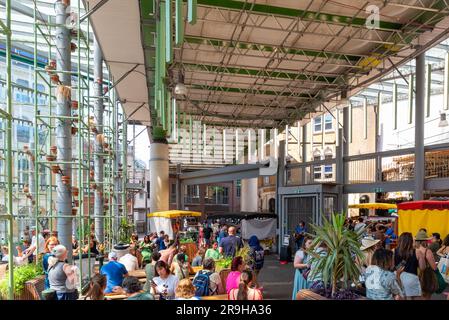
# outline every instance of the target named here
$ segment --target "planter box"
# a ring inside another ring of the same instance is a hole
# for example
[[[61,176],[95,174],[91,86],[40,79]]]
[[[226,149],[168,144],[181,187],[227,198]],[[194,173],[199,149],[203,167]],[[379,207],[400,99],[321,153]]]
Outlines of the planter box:
[[[316,293],[309,289],[303,289],[299,291],[296,296],[296,300],[333,300],[320,295]],[[355,300],[368,300],[367,298],[363,296]]]
[[[46,276],[42,275],[34,279],[30,280],[25,283],[24,289],[21,295],[15,295],[15,300],[41,300],[41,294],[44,289],[45,279],[45,277]]]

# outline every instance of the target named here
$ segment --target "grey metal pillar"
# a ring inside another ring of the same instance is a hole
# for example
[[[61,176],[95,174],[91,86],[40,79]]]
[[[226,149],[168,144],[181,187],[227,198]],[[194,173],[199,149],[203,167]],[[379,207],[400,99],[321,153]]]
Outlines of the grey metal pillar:
[[[307,124],[304,124],[302,127],[302,161],[303,163],[307,162]],[[307,171],[306,167],[303,167],[301,174],[302,184],[306,184],[306,171]]]
[[[69,92],[71,85],[71,50],[70,31],[66,25],[68,6],[62,1],[55,2],[56,22],[56,29],[55,33],[56,45],[56,56],[57,70],[64,71],[59,73],[60,84],[57,90],[57,100],[55,130],[57,151],[57,160],[60,164],[61,172],[56,175],[56,183],[57,191],[56,208],[58,217],[57,224],[58,237],[61,244],[70,249],[72,244],[72,213],[72,204],[71,187],[72,167],[70,162],[72,161],[72,148],[71,121],[69,118],[71,115],[71,104]],[[62,180],[62,176],[68,176],[70,183],[64,184]],[[68,251],[68,260],[71,261],[72,257],[72,249]]]
[[[94,195],[94,210],[95,232],[95,237],[100,243],[104,243],[104,217],[103,178],[104,174],[103,152],[103,141],[97,138],[95,142],[94,171],[94,179],[97,186]],[[103,96],[103,67],[102,52],[96,37],[94,39],[94,93],[95,96],[94,115],[96,122],[96,127],[98,131],[97,136],[103,135],[103,117],[104,111]]]
[[[339,197],[341,200],[338,201],[338,211],[341,212],[345,209],[343,201],[344,196],[343,192],[344,180],[343,172],[344,173],[343,150],[343,129],[339,128],[339,124],[337,122],[338,138],[338,144],[336,147],[336,181],[338,185]]]
[[[349,179],[348,174],[348,162],[344,160],[344,156],[345,157],[349,155],[350,130],[350,125],[353,125],[350,122],[350,117],[349,113],[350,109],[349,105],[343,108],[343,135],[341,147],[342,147],[343,160],[342,171],[343,169],[342,176],[343,188],[347,184]],[[348,204],[348,194],[342,192],[342,209],[346,211]]]
[[[423,198],[424,185],[425,167],[424,138],[424,118],[425,96],[425,52],[416,57],[416,85],[415,106],[416,106],[415,119],[415,177],[414,200],[422,200]]]
[[[286,212],[284,204],[282,201],[282,197],[279,193],[279,188],[285,186],[285,164],[286,166],[285,157],[285,153],[286,145],[285,141],[280,141],[279,145],[278,162],[278,171],[276,177],[276,213],[278,217],[279,229],[279,233],[277,241],[278,245],[278,252],[280,253],[282,242],[283,235],[285,231],[285,228],[288,222],[285,218]]]

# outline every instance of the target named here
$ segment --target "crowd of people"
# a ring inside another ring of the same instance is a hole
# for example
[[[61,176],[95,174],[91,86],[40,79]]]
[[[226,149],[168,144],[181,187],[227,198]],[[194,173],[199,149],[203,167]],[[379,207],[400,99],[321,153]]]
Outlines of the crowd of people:
[[[395,233],[393,224],[390,220],[385,223],[379,222],[369,222],[362,217],[354,221],[348,218],[344,226],[359,235],[360,243],[360,249],[363,254],[363,259],[354,258],[354,262],[359,268],[361,275],[358,282],[351,284],[357,291],[369,299],[378,300],[412,300],[421,299],[430,300],[433,294],[442,292],[447,285],[439,272],[437,265],[440,258],[449,256],[449,234],[441,241],[440,234],[434,233],[429,237],[426,229],[420,229],[415,236],[408,232],[404,232],[398,238]],[[305,225],[303,224],[302,229],[296,228],[302,232],[301,237],[296,237],[297,243],[300,238],[300,248],[296,251],[294,262],[295,273],[292,299],[296,299],[300,289],[318,289],[326,287],[324,283],[321,271],[316,268],[316,263],[312,262],[310,252],[313,238],[304,233]],[[324,245],[320,245],[312,250],[317,254],[326,255],[329,249]]]
[[[109,252],[107,261],[91,279],[88,291],[83,299],[96,300],[105,300],[111,295],[125,295],[127,300],[173,300],[197,300],[204,296],[227,294],[229,300],[263,300],[262,289],[258,287],[257,276],[263,266],[264,251],[255,235],[248,240],[250,260],[236,254],[244,245],[244,241],[236,234],[237,228],[224,226],[215,230],[209,225],[204,225],[200,230],[198,241],[198,249],[194,257],[188,257],[185,244],[181,244],[177,235],[172,239],[163,231],[146,235],[140,241],[134,233],[128,244],[120,244],[121,248],[126,248],[126,253],[119,256],[116,250]],[[66,262],[68,249],[59,243],[57,236],[53,235],[44,240],[42,247],[43,256],[42,261],[45,277],[46,298],[56,300],[74,300],[79,298],[78,287],[79,276],[77,267]],[[228,275],[216,272],[216,261],[223,258],[233,258]],[[88,248],[80,248],[73,243],[71,250],[80,252],[97,250],[98,243],[93,236]],[[145,271],[146,278],[144,284],[131,273],[140,269]],[[193,267],[198,267],[199,271],[195,272]]]

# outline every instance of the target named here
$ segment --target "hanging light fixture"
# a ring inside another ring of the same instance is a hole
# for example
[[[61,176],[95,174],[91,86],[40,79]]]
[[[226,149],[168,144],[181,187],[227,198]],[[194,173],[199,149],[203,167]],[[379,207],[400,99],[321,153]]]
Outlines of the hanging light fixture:
[[[446,113],[442,112],[444,113],[440,113],[440,120],[438,126],[439,127],[446,127],[448,126],[448,122],[446,118]]]
[[[175,86],[174,91],[175,94],[178,95],[182,96],[187,94],[187,88],[184,83],[184,75],[183,70],[179,70],[178,75],[178,80]]]

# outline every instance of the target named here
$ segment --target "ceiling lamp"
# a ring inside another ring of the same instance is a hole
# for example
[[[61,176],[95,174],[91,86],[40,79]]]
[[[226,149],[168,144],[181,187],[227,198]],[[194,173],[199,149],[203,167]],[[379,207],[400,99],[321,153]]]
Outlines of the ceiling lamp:
[[[187,88],[184,83],[177,83],[175,86],[175,87],[174,91],[176,95],[186,95],[187,93]]]
[[[440,113],[440,120],[438,126],[441,127],[447,127],[448,125],[448,121],[446,119],[446,113]]]

